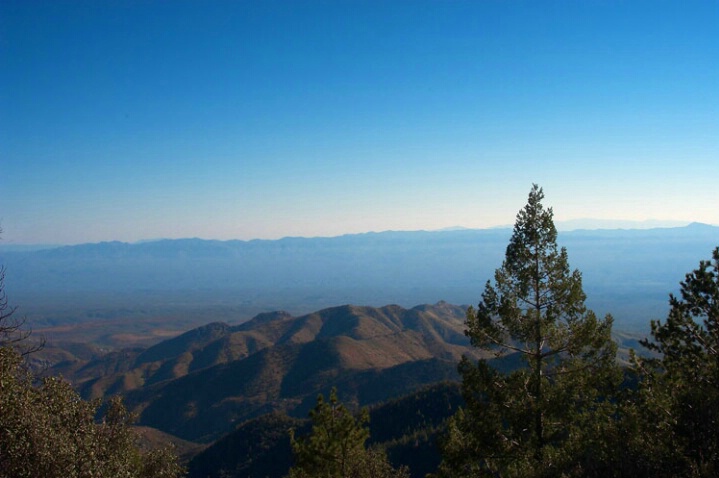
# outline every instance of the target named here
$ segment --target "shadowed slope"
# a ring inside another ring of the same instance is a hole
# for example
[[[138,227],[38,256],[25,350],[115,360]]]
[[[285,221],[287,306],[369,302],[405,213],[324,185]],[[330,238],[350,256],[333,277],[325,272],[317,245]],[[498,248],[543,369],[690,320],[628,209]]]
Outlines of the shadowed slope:
[[[386,368],[410,361],[438,358],[457,361],[467,350],[468,340],[463,336],[465,308],[442,303],[407,309],[394,305],[378,308],[347,305],[326,309],[299,317],[294,317],[282,312],[260,315],[248,322],[234,327],[218,322],[200,327],[141,351],[125,351],[78,364],[62,363],[62,370],[68,378],[73,381],[88,399],[112,393],[122,393],[182,377],[188,374],[246,358],[269,347],[293,344],[304,344],[319,340],[331,340],[340,368],[362,370],[374,368]]]
[[[303,416],[313,404],[317,393],[327,393],[332,386],[342,387],[351,404],[365,405],[403,394],[429,383],[456,378],[456,364],[462,353],[475,354],[463,334],[464,308],[442,303],[408,310],[395,305],[380,308],[349,306],[334,307],[295,318],[283,313],[260,317],[248,324],[229,328],[222,324],[212,324],[157,346],[139,355],[135,362],[140,367],[101,379],[115,388],[128,383],[128,403],[140,413],[141,423],[194,441],[208,441],[229,430],[236,423],[275,410]],[[145,374],[143,384],[139,384],[141,374]],[[95,381],[95,394],[99,387]],[[161,358],[166,360],[146,361]]]

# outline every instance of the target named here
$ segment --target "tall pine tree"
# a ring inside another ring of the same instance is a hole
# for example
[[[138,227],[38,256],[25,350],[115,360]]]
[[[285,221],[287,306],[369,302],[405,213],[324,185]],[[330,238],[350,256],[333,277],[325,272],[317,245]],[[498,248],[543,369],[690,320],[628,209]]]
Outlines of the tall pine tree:
[[[615,364],[616,346],[611,337],[612,318],[608,316],[601,321],[586,307],[580,271],[570,271],[566,249],[558,247],[552,209],[542,206],[543,190],[535,184],[530,192],[527,205],[519,212],[502,266],[495,271],[494,284],[487,281],[479,306],[467,311],[466,332],[474,346],[484,349],[500,360],[483,360],[473,363],[465,357],[460,364],[466,407],[451,420],[444,444],[441,474],[452,476],[547,476],[599,474],[607,448],[600,441],[611,434],[613,409],[608,397],[616,388],[620,375]],[[504,374],[497,364],[512,370]]]

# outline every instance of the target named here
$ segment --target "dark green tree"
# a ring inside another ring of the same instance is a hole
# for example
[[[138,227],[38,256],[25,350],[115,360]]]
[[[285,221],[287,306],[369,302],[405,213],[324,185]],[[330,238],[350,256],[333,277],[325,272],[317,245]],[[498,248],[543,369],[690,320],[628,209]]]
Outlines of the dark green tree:
[[[291,435],[291,443],[295,459],[295,464],[290,471],[290,478],[406,478],[407,474],[405,469],[395,470],[389,463],[382,451],[365,448],[365,443],[369,437],[369,430],[366,425],[369,420],[368,410],[364,409],[357,418],[351,414],[347,408],[338,401],[336,389],[333,388],[330,394],[329,401],[325,401],[323,396],[319,395],[316,406],[310,413],[312,424],[311,433],[307,437],[296,439],[292,430]]]
[[[659,437],[661,440],[641,444],[653,451],[673,476],[717,476],[719,472],[719,246],[713,252],[711,260],[702,260],[697,269],[686,275],[680,286],[680,296],[670,295],[670,309],[666,321],[651,321],[652,340],[643,340],[641,344],[660,356],[654,359],[635,359],[641,378],[638,394],[643,436]]]
[[[608,399],[616,388],[621,377],[615,364],[616,346],[611,337],[612,318],[608,316],[601,321],[586,307],[580,271],[570,271],[566,249],[556,246],[557,232],[553,222],[553,211],[542,206],[543,191],[535,184],[530,192],[527,205],[519,212],[502,266],[495,271],[494,284],[487,282],[478,307],[467,310],[466,333],[473,345],[500,359],[496,361],[482,360],[474,363],[465,357],[459,365],[466,407],[451,420],[444,444],[441,472],[449,476],[557,476],[566,475],[586,476],[601,471],[604,454],[609,452],[601,437],[611,435],[613,406]],[[512,370],[504,373],[493,364],[502,364]]]
[[[180,476],[182,471],[175,456],[168,450],[141,452],[136,443],[137,438],[129,425],[133,419],[118,398],[109,402],[99,422],[95,420],[99,405],[98,401],[89,402],[82,400],[67,382],[54,377],[45,378],[36,386],[36,379],[24,364],[21,354],[12,347],[0,347],[0,478],[46,477],[51,478],[113,478],[117,477],[136,478],[174,478]]]

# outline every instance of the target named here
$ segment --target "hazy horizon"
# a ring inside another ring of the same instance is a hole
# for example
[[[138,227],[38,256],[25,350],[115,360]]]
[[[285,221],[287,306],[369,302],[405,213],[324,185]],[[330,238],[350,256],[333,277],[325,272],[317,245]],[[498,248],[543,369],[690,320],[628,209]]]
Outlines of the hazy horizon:
[[[512,230],[514,224],[503,224],[501,225],[478,228],[472,228],[459,225],[434,229],[389,229],[377,231],[365,231],[328,235],[305,236],[254,237],[248,238],[226,238],[204,237],[200,235],[177,237],[167,237],[145,238],[132,241],[124,241],[117,239],[71,243],[11,243],[0,237],[0,250],[16,250],[60,247],[107,242],[120,242],[130,244],[138,244],[169,240],[189,240],[196,239],[206,241],[273,241],[296,238],[309,239],[336,238],[346,236],[389,233],[396,232],[400,233],[425,232],[470,231]],[[601,220],[584,218],[564,221],[554,221],[559,232],[591,231],[632,230],[643,230],[667,228],[679,228],[688,226],[692,224],[701,224],[713,227],[719,227],[719,225],[692,221],[655,220],[633,221],[605,219]]]
[[[3,244],[74,244],[110,241],[134,242],[156,238],[271,239],[286,237],[325,237],[384,230],[439,230],[458,226],[479,229],[512,224],[533,183],[541,185],[558,222],[600,221],[719,224],[719,87],[719,4],[711,1],[624,2],[430,1],[162,2],[8,1],[0,2],[0,218]]]
[[[44,250],[0,245],[0,255],[7,272],[8,293],[33,317],[65,317],[68,310],[92,315],[96,309],[124,310],[129,302],[135,305],[130,309],[159,311],[173,305],[194,308],[205,306],[239,307],[246,316],[263,311],[282,310],[308,312],[342,304],[383,306],[392,303],[408,307],[443,300],[456,304],[474,303],[488,279],[501,264],[512,232],[510,228],[476,230],[393,232],[313,238],[291,238],[275,241],[203,241],[199,239],[134,243],[100,243]],[[599,313],[612,313],[621,329],[630,324],[646,326],[651,318],[666,315],[667,295],[676,291],[680,280],[716,247],[719,227],[695,225],[646,229],[579,230],[559,233],[558,244],[567,249],[571,266],[581,272],[589,306]]]

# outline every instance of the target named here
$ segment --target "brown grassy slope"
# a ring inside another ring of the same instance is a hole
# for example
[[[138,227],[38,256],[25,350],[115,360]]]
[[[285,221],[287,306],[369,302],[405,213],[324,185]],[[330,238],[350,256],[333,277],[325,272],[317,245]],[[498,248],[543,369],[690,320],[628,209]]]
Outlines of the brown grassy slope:
[[[457,361],[467,350],[467,341],[463,334],[464,308],[443,303],[407,309],[394,305],[378,308],[347,305],[326,309],[299,317],[293,317],[286,313],[262,314],[247,323],[233,327],[223,323],[208,324],[157,344],[134,356],[128,352],[116,353],[78,365],[63,363],[61,372],[78,386],[87,398],[102,396],[111,393],[123,393],[146,386],[177,378],[218,365],[244,359],[268,347],[286,344],[304,344],[319,339],[343,338],[335,345],[342,368],[353,369],[385,368],[409,361],[436,358]]]
[[[156,429],[150,427],[140,426],[131,426],[138,438],[138,445],[143,450],[150,450],[170,447],[177,456],[184,462],[188,461],[193,457],[204,450],[207,446],[184,440]]]
[[[356,402],[366,404],[412,390],[417,386],[452,377],[461,354],[477,355],[463,335],[464,309],[446,304],[408,309],[393,305],[379,308],[350,306],[335,307],[296,318],[283,315],[235,328],[205,345],[166,360],[141,387],[136,387],[128,397],[130,403],[141,415],[142,422],[185,438],[208,440],[227,426],[271,410],[300,411],[321,392],[336,384],[350,390]],[[161,381],[152,381],[159,373],[181,359],[187,362],[186,372]],[[130,370],[122,375],[127,376],[137,371]]]

